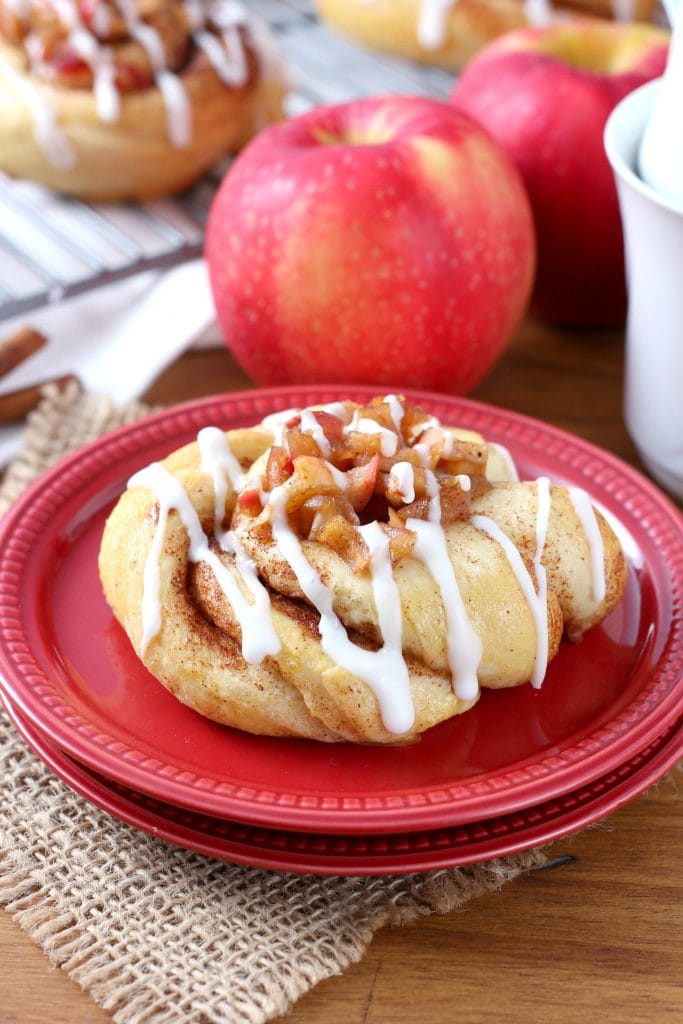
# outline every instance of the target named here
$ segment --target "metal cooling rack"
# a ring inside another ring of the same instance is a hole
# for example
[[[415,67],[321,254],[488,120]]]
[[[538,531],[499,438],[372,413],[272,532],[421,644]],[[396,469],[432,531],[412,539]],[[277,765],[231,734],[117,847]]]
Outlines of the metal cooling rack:
[[[147,270],[168,268],[201,255],[207,211],[226,164],[179,197],[141,205],[90,205],[58,197],[26,182],[17,182],[0,175],[0,321],[24,313],[46,304],[82,293]],[[270,24],[293,86],[288,113],[297,114],[317,104],[339,102],[367,95],[401,92],[446,97],[454,80],[447,73],[364,52],[325,29],[315,18],[310,0],[249,0],[249,7]]]

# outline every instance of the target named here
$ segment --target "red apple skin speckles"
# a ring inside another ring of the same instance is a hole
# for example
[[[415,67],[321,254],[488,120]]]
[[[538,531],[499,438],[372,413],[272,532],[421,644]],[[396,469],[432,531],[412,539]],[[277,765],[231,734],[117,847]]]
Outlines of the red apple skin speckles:
[[[608,115],[623,96],[663,71],[667,50],[667,34],[653,27],[577,21],[537,30],[522,30],[503,36],[484,50],[466,67],[453,92],[452,103],[486,129],[516,163],[527,189],[534,214],[539,264],[532,300],[533,310],[552,322],[573,326],[619,326],[625,321],[626,295],[621,222],[614,178],[603,149],[603,132]],[[573,53],[583,40],[585,52],[604,59],[604,70],[588,70],[573,65]],[[630,48],[615,70],[607,69],[619,46]]]
[[[264,131],[233,164],[212,206],[207,231],[206,253],[218,317],[229,349],[254,380],[261,384],[335,382],[401,385],[462,393],[471,389],[490,369],[511,336],[526,305],[533,275],[535,246],[529,203],[518,175],[508,159],[475,124],[446,104],[414,97],[385,97],[318,109]]]

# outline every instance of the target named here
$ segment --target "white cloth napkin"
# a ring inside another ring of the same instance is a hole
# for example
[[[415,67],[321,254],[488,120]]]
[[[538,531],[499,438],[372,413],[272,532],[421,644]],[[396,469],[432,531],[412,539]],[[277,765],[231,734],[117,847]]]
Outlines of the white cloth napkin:
[[[29,322],[48,337],[48,344],[5,377],[0,384],[0,394],[71,373],[77,374],[86,390],[108,394],[118,405],[142,395],[159,373],[186,349],[200,340],[203,345],[220,344],[220,335],[215,325],[213,304],[204,260],[197,260],[169,271],[147,273],[0,324],[0,336],[8,336],[15,327]],[[6,464],[19,450],[23,424],[0,427],[0,465]]]

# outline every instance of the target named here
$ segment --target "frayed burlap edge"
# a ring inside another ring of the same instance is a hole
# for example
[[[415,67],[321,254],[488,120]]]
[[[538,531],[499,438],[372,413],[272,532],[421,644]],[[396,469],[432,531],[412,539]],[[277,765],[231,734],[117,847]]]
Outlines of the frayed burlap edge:
[[[76,381],[71,381],[62,389],[52,383],[44,388],[42,401],[29,416],[23,438],[22,450],[7,469],[0,490],[0,515],[38,475],[68,453],[109,431],[139,419],[153,411],[150,407],[138,402],[132,402],[117,408],[107,396],[84,393]]]
[[[178,1024],[189,1021],[210,1024],[259,1024],[284,1013],[311,987],[361,959],[375,932],[382,926],[406,924],[426,914],[449,912],[481,894],[497,889],[526,869],[542,863],[544,856],[537,851],[466,868],[391,878],[318,878],[244,868],[212,860],[166,845],[117,822],[68,791],[24,749],[14,764],[13,779],[23,761],[22,782],[13,789],[15,817],[24,810],[27,820],[7,830],[0,811],[0,900],[46,954],[122,1024]]]
[[[311,987],[361,959],[375,932],[385,925],[406,924],[427,913],[445,913],[545,862],[541,849],[468,867],[399,877],[361,878],[299,876],[246,868],[206,858],[163,843],[118,822],[68,789],[28,750],[4,717],[0,718],[0,902],[50,958],[122,1024],[259,1024],[284,1013]],[[145,415],[150,409],[136,402],[118,410],[106,399],[69,389],[47,389],[41,406],[30,416],[22,452],[7,471],[0,493],[0,512],[43,470],[71,450],[109,430]]]

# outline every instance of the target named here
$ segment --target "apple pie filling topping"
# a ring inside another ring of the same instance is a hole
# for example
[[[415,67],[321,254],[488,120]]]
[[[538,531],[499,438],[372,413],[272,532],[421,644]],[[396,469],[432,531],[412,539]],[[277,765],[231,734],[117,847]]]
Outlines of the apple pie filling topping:
[[[69,165],[56,124],[47,132],[50,111],[44,109],[48,101],[37,89],[31,90],[19,72],[20,65],[38,81],[59,89],[93,91],[98,117],[104,122],[114,122],[120,117],[121,95],[157,87],[161,92],[166,112],[169,141],[179,148],[185,148],[193,140],[190,102],[182,77],[188,68],[209,63],[223,84],[233,89],[246,86],[256,73],[247,9],[235,0],[0,0],[0,35],[21,57],[16,64],[0,57],[0,70],[17,88],[31,110],[38,140],[52,163]]]
[[[387,396],[360,407],[348,402],[341,407],[291,412],[276,425],[276,443],[271,447],[263,476],[239,494],[237,514],[254,519],[249,533],[264,540],[269,536],[271,520],[270,495],[281,486],[286,494],[285,509],[290,526],[300,539],[319,542],[337,552],[356,573],[368,568],[370,552],[360,527],[376,521],[387,538],[392,565],[411,553],[417,538],[407,526],[409,519],[432,520],[438,503],[438,520],[443,526],[468,518],[472,499],[490,487],[485,476],[487,445],[458,438],[417,407],[404,405],[397,396]]]

